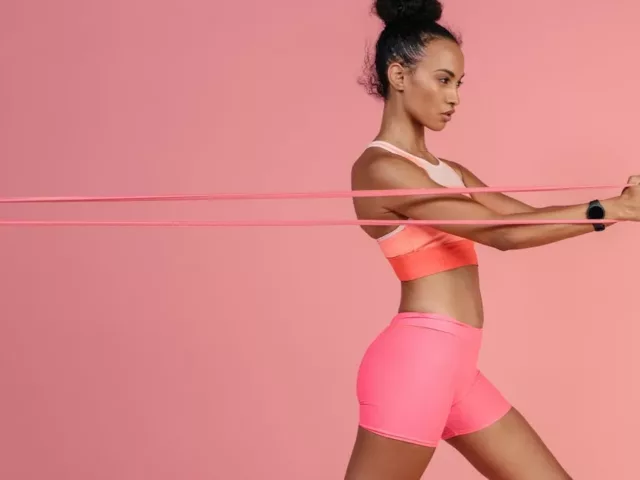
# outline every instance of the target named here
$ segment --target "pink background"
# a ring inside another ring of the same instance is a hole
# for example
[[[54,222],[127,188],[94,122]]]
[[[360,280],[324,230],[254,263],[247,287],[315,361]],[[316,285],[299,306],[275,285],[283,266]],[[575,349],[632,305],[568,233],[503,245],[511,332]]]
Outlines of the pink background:
[[[0,477],[13,480],[341,479],[353,442],[357,419],[355,375],[363,350],[396,310],[399,288],[376,246],[354,227],[326,228],[200,229],[156,228],[3,228],[2,233],[2,320],[0,330]],[[0,194],[5,195],[103,195],[348,189],[350,165],[378,129],[380,106],[357,85],[366,42],[374,42],[378,26],[365,0],[217,2],[190,0],[62,1],[8,0],[0,5]],[[636,114],[640,101],[637,85],[638,3],[543,0],[532,2],[446,0],[446,21],[464,34],[468,73],[458,117],[443,134],[429,137],[434,152],[463,163],[493,185],[624,183],[630,174],[639,173]],[[574,476],[583,480],[638,478],[636,430],[640,427],[640,389],[637,310],[638,231],[631,225],[534,250],[503,253],[480,247],[487,319],[482,368],[526,415]],[[88,205],[1,207],[0,218],[85,219],[228,219],[353,217],[348,199],[306,202]],[[481,478],[456,452],[443,443],[426,477],[465,480]],[[585,201],[617,192],[569,192],[518,196],[540,205]]]

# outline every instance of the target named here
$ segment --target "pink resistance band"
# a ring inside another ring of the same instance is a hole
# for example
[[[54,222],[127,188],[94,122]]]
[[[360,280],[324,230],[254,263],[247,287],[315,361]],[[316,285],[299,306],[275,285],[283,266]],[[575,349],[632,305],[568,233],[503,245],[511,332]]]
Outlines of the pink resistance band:
[[[554,186],[516,187],[490,187],[373,190],[287,193],[232,193],[210,194],[188,194],[141,196],[121,196],[99,197],[86,196],[16,197],[0,197],[0,204],[39,203],[69,203],[181,201],[226,200],[265,200],[314,199],[424,195],[481,193],[500,192],[531,192],[596,189],[624,189],[634,184],[618,185]],[[292,226],[400,225],[496,225],[515,224],[519,225],[534,224],[576,224],[615,223],[619,221],[606,219],[598,220],[581,219],[577,220],[445,220],[366,220],[354,219],[352,220],[281,220],[241,221],[78,221],[0,220],[0,226],[188,226],[201,227]]]

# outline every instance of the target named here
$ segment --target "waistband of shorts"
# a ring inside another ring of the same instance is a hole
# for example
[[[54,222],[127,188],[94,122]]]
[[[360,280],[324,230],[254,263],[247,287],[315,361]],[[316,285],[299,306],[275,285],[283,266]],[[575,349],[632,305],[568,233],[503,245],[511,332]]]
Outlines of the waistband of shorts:
[[[390,326],[400,326],[405,325],[428,328],[463,336],[482,336],[483,329],[480,327],[476,327],[465,323],[445,314],[416,312],[400,312],[395,315],[391,321]]]

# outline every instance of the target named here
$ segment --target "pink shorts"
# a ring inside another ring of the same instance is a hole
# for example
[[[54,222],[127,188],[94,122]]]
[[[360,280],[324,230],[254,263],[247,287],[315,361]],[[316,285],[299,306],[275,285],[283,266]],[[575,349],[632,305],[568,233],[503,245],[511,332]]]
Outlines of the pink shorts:
[[[401,313],[394,317],[391,323],[372,343],[366,351],[358,372],[357,393],[360,406],[360,426],[379,435],[435,448],[440,440],[481,430],[497,421],[509,411],[511,405],[477,368],[477,364],[482,338],[482,329],[473,327],[443,315],[415,313]]]

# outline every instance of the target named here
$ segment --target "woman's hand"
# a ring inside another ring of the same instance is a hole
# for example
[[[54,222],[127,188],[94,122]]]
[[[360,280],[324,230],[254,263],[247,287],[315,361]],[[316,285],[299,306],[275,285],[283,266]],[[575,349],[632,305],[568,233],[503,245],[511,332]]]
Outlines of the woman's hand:
[[[623,212],[623,216],[625,220],[634,221],[640,221],[640,175],[636,175],[630,177],[627,183],[632,185],[624,189],[619,197]]]

